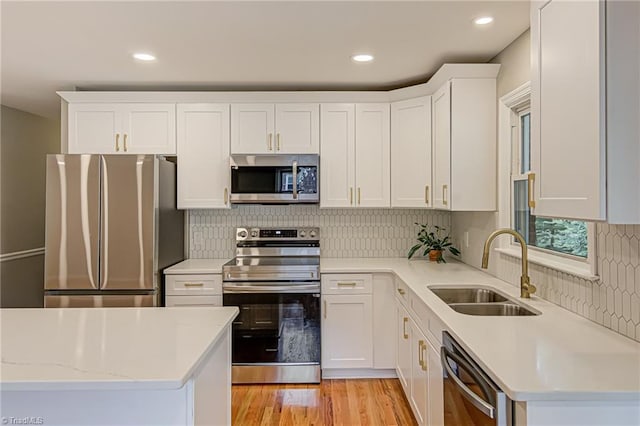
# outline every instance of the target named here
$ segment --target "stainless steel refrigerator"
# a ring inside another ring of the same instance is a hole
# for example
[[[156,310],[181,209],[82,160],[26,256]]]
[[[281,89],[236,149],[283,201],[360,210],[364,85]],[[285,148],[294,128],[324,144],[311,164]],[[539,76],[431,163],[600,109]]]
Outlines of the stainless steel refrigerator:
[[[184,229],[183,212],[176,209],[176,164],[165,159],[150,155],[47,155],[45,269],[45,307],[103,307],[160,306],[162,299],[162,269],[184,259]]]

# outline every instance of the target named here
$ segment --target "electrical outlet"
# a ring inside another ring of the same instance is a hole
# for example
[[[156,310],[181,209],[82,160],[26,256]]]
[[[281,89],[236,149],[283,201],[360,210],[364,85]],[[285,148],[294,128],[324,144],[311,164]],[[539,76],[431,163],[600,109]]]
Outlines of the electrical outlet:
[[[470,232],[466,231],[464,233],[464,242],[465,248],[468,248],[469,246],[469,233]]]

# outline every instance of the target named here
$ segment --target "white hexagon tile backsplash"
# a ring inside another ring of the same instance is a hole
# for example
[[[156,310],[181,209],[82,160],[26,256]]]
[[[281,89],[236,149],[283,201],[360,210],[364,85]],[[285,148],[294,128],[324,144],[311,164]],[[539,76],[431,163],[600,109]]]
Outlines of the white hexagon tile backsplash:
[[[630,338],[640,342],[640,225],[620,225],[596,224],[597,263],[599,279],[592,281],[584,279],[535,264],[530,265],[531,280],[538,288],[537,295]],[[499,278],[509,282],[518,282],[520,274],[520,260],[507,256],[501,256],[501,267],[497,269]]]
[[[450,212],[409,209],[395,210],[373,209],[321,209],[317,206],[288,205],[282,206],[240,205],[228,210],[193,210],[189,212],[190,228],[190,258],[230,258],[234,256],[235,248],[235,227],[242,226],[320,226],[321,254],[326,257],[404,257],[415,240],[418,229],[414,223],[428,223],[450,228]]]

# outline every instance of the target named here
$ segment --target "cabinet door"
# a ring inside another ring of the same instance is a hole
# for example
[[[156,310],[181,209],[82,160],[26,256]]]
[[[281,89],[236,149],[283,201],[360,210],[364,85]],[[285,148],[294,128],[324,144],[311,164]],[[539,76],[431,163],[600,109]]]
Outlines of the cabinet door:
[[[373,368],[373,360],[372,295],[323,295],[322,340],[322,368]]]
[[[415,99],[393,103],[391,109],[391,207],[415,207],[422,208],[431,206],[431,130],[431,97],[427,96]]]
[[[410,401],[413,408],[416,419],[419,425],[426,425],[428,421],[428,391],[427,368],[427,362],[425,359],[427,355],[427,340],[414,323],[410,320],[411,334],[411,396]]]
[[[177,200],[178,208],[182,209],[203,208],[229,208],[228,192],[230,184],[229,151],[229,104],[180,104],[177,108],[177,119],[178,135],[177,146],[178,162],[177,181],[178,189]]]
[[[275,153],[274,126],[274,104],[231,104],[231,154],[250,154]]]
[[[68,152],[72,154],[114,154],[122,150],[121,115],[117,104],[107,104],[73,103],[68,105]]]
[[[123,148],[120,152],[131,154],[176,154],[176,119],[175,104],[138,103],[140,104],[123,104],[122,108],[123,114],[123,130],[124,134],[122,142]]]
[[[534,3],[532,12],[532,40],[534,52],[532,63],[532,91],[531,164],[535,177],[535,207],[532,211],[534,215],[592,220],[601,220],[605,218],[605,134],[604,17],[605,2],[568,2],[553,0],[541,4]]]
[[[276,104],[275,109],[276,136],[275,141],[275,148],[277,153],[297,154],[306,153],[319,154],[319,104]]]
[[[396,353],[395,344],[389,344],[396,341],[396,332],[397,330],[395,322],[396,310],[394,293],[395,293],[394,277],[390,274],[373,274],[373,328],[375,331],[376,338],[373,343],[373,359],[374,363],[373,367],[377,369],[394,369],[396,366]]]
[[[411,327],[409,323],[410,319],[408,313],[399,301],[396,301],[396,321],[397,331],[396,372],[406,395],[409,400],[411,393],[411,334],[410,336]]]
[[[356,205],[360,207],[390,207],[390,109],[389,104],[356,104],[356,129],[355,133],[356,143],[355,157],[356,161]]]
[[[432,96],[432,100],[433,122],[432,120],[433,133],[433,207],[440,209],[450,209],[450,195],[451,175],[450,171],[451,165],[451,101],[450,82],[448,82]]]
[[[443,370],[439,353],[439,349],[431,345],[430,341],[426,340],[426,346],[425,344],[426,353],[424,356],[425,361],[428,386],[428,425],[433,426],[444,426],[444,409]]]
[[[350,207],[354,205],[355,175],[355,108],[354,104],[322,104],[321,109],[321,153],[320,157],[321,179],[320,207]]]

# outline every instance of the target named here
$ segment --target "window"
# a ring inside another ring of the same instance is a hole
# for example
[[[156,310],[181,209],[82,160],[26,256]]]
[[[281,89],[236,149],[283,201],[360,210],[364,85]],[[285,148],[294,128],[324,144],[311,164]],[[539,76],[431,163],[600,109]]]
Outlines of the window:
[[[537,263],[589,279],[595,279],[594,225],[582,221],[543,217],[532,215],[528,204],[529,196],[528,176],[531,170],[531,149],[530,136],[532,124],[530,110],[530,85],[526,84],[500,99],[500,165],[500,193],[506,195],[500,199],[499,216],[499,226],[513,228],[521,234],[530,248],[529,257],[530,262]],[[520,257],[520,250],[517,240],[504,239],[498,250],[508,255]]]

